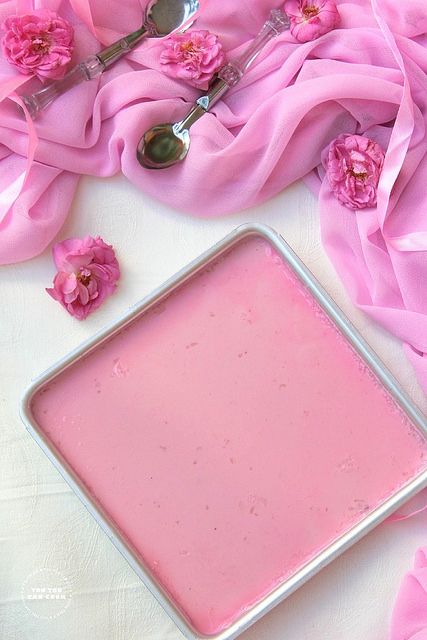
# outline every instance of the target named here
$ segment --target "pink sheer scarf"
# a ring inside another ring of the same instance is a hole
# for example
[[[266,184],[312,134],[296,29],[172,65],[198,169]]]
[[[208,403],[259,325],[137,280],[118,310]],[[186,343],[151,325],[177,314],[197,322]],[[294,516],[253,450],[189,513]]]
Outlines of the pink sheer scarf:
[[[392,618],[392,624],[390,640],[427,640],[427,547],[418,550],[415,559],[414,568],[404,578],[396,603]]]

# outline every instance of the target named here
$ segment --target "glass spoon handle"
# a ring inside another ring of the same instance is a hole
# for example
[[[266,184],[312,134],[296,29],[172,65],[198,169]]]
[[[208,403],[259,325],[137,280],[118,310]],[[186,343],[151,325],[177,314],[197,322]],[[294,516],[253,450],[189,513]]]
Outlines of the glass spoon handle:
[[[49,104],[59,96],[63,94],[73,87],[84,81],[93,79],[102,73],[105,67],[98,57],[94,55],[89,57],[83,62],[80,63],[73,68],[61,79],[55,81],[38,91],[30,95],[25,95],[21,97],[32,119],[35,119],[42,110],[46,108]]]
[[[219,70],[218,77],[226,81],[229,87],[231,87],[238,83],[243,75],[269,41],[290,27],[289,19],[286,13],[279,9],[273,9],[269,17],[258,34],[253,41],[240,57],[230,62]]]
[[[207,94],[199,98],[196,103],[184,119],[180,122],[178,127],[180,131],[187,130],[203,115],[211,109],[231,87],[235,86],[268,42],[285,30],[289,28],[289,18],[281,9],[275,9],[271,11],[269,18],[253,41],[240,57],[235,60],[228,63],[220,69],[212,83]]]
[[[91,55],[84,61],[78,64],[67,73],[63,78],[53,82],[40,90],[30,95],[25,95],[21,97],[28,110],[32,120],[55,99],[66,92],[71,88],[84,81],[91,80],[100,75],[109,67],[133,49],[148,33],[144,26],[138,30],[124,37],[98,52],[96,55]]]
[[[115,42],[97,53],[96,56],[104,66],[104,68],[108,68],[118,60],[131,51],[136,45],[140,43],[142,39],[148,35],[148,30],[144,25],[139,29],[131,33]],[[155,35],[155,31],[154,33],[151,35]]]

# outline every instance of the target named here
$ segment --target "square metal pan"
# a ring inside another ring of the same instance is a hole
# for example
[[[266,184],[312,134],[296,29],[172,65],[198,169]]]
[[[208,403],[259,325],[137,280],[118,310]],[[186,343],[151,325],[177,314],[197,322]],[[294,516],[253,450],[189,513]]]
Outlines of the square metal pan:
[[[357,524],[271,592],[224,631],[212,636],[200,636],[190,626],[134,552],[126,544],[101,508],[93,503],[91,498],[66,462],[51,446],[39,429],[31,413],[31,399],[38,389],[52,378],[110,337],[161,300],[224,252],[243,239],[252,236],[262,237],[271,244],[310,292],[329,317],[407,415],[423,436],[427,438],[427,420],[403,390],[375,353],[281,236],[271,228],[261,224],[246,224],[239,227],[193,261],[136,305],[130,308],[123,316],[78,347],[34,380],[23,396],[20,409],[22,419],[27,429],[113,543],[186,637],[190,640],[198,640],[209,637],[213,640],[231,640],[239,635],[328,564],[384,520],[418,492],[427,486],[427,469],[366,516]]]

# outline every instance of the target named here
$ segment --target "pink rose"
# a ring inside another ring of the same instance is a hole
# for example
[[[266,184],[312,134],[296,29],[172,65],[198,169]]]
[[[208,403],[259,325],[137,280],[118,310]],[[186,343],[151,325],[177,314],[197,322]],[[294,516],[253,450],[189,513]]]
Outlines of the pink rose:
[[[54,299],[61,303],[68,312],[80,320],[84,319],[102,304],[105,298],[112,294],[116,288],[116,283],[120,276],[120,269],[112,246],[108,245],[99,237],[88,236],[82,239],[78,238],[67,239],[56,244],[53,249],[53,258],[58,271],[54,279],[53,288],[45,289]]]
[[[349,134],[342,134],[331,142],[328,149],[323,152],[322,159],[331,188],[338,200],[349,209],[362,209],[376,206],[377,200],[377,190],[385,155],[379,144],[364,136]]]
[[[284,9],[290,20],[290,30],[295,39],[302,43],[311,41],[330,31],[339,25],[340,21],[340,17],[334,0],[285,0]]]
[[[217,36],[205,30],[196,30],[185,33],[177,33],[164,41],[164,47],[159,58],[166,74],[172,77],[181,79],[198,88],[206,89],[215,72],[224,64],[225,56]]]
[[[4,57],[24,74],[34,74],[41,77],[55,79],[62,77],[71,58],[73,50],[73,38],[74,34],[72,26],[65,20],[52,11],[45,9],[41,9],[31,14],[9,16],[1,26],[5,33],[2,42],[2,49]]]

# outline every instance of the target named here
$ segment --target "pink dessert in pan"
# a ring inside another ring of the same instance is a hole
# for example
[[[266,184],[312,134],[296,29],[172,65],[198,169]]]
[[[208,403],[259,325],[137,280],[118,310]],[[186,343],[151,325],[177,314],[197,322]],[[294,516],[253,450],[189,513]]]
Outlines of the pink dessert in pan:
[[[198,635],[214,635],[233,624],[239,617],[426,468],[427,448],[425,440],[328,318],[271,244],[263,237],[251,237],[240,242],[131,323],[42,386],[32,399],[31,408],[38,429],[55,448]]]

